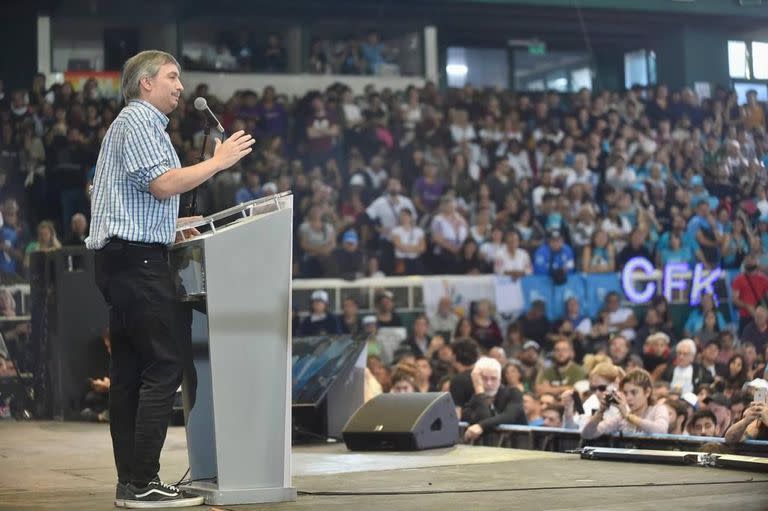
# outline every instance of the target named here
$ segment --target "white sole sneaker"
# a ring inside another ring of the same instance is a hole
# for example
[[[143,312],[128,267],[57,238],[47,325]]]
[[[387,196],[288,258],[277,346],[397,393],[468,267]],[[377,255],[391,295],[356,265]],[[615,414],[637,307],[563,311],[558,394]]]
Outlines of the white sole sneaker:
[[[152,509],[175,508],[191,507],[203,505],[204,503],[204,497],[200,496],[196,496],[181,499],[164,501],[141,501],[122,499],[115,499],[114,504],[116,507],[132,509]]]

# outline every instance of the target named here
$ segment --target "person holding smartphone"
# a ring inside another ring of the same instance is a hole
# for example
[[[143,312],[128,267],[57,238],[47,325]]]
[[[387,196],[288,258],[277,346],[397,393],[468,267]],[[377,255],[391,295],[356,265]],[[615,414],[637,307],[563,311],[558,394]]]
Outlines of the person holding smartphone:
[[[591,395],[584,401],[580,410],[578,410],[577,401],[578,395],[575,389],[566,390],[561,395],[561,401],[564,407],[563,422],[563,427],[567,429],[583,429],[589,419],[599,411],[606,396],[617,389],[625,373],[623,369],[610,362],[603,362],[596,365],[589,374],[589,383]],[[606,417],[618,416],[619,412],[614,408],[609,408],[605,413]]]
[[[635,369],[627,373],[621,380],[619,391],[607,393],[600,399],[601,407],[586,423],[581,433],[582,438],[591,439],[618,432],[632,433],[662,434],[667,432],[669,424],[669,414],[667,408],[660,404],[655,404],[652,396],[653,386],[650,374],[642,369]],[[614,408],[618,411],[618,415],[606,416],[609,408]]]
[[[748,408],[744,410],[742,418],[730,426],[724,435],[726,443],[733,444],[743,441],[752,439],[759,440],[768,440],[768,389],[762,388],[756,390],[754,400]]]

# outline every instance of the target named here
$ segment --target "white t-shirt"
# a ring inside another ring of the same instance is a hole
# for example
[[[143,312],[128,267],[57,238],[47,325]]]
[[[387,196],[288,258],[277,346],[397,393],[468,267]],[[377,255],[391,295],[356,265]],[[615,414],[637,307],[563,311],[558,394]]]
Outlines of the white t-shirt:
[[[636,173],[631,169],[625,167],[620,175],[615,167],[611,167],[606,170],[605,179],[606,183],[619,190],[623,190],[631,187],[636,180]]]
[[[613,326],[624,322],[634,313],[630,308],[621,307],[614,312],[608,314],[609,331],[614,331],[618,330]],[[625,329],[620,332],[622,336],[631,341],[635,338],[636,334],[633,329]]]
[[[679,389],[679,392],[682,394],[694,391],[692,380],[693,378],[693,365],[684,368],[678,367],[674,368],[672,380],[670,383],[670,389],[673,390]]]
[[[388,195],[382,195],[371,203],[371,205],[366,209],[366,213],[373,221],[378,221],[385,231],[394,229],[399,224],[399,212],[404,209],[409,209],[412,214],[414,223],[418,218],[416,210],[411,200],[403,195],[399,195],[397,199],[397,203],[393,203]],[[386,239],[391,239],[388,234],[382,232],[382,236]]]
[[[348,104],[343,104],[342,106],[345,118],[350,125],[357,124],[363,120],[360,108],[355,103],[350,103]]]
[[[532,274],[532,268],[530,256],[524,249],[517,248],[514,254],[511,255],[506,245],[496,252],[494,262],[494,273],[501,275],[511,271],[518,271],[523,272],[527,275]]]
[[[496,244],[488,240],[479,247],[479,253],[481,258],[486,261],[491,263],[495,261],[496,255],[498,252],[504,248],[504,244]]]
[[[417,226],[413,226],[407,230],[402,226],[397,226],[390,232],[391,239],[398,238],[401,243],[408,245],[417,245],[425,236],[424,230]],[[395,249],[394,252],[396,258],[407,259],[415,259],[421,256],[420,254],[409,252],[403,252]]]
[[[468,236],[469,231],[466,222],[452,222],[442,214],[438,214],[432,221],[430,230],[433,234],[438,233],[449,242],[456,247],[460,247],[464,242]],[[438,254],[442,253],[442,248],[436,244],[434,246],[434,253]]]

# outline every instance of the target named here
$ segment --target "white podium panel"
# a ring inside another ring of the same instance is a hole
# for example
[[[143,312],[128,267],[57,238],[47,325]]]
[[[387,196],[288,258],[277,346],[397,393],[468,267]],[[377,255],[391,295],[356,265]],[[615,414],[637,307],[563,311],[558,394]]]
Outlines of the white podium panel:
[[[292,195],[284,194],[250,202],[204,219],[192,225],[210,228],[201,236],[175,244],[172,251],[172,263],[176,271],[180,299],[193,305],[193,355],[198,378],[196,400],[191,409],[184,398],[191,481],[189,490],[206,496],[206,503],[216,505],[275,502],[295,500],[297,491],[291,486],[291,347]]]

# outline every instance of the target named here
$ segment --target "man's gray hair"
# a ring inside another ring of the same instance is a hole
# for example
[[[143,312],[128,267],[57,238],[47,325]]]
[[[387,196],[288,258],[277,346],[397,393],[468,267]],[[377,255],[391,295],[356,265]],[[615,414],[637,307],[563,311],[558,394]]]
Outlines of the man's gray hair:
[[[148,50],[139,53],[127,60],[123,68],[121,83],[121,91],[126,104],[130,101],[141,97],[141,90],[140,81],[144,78],[151,78],[156,76],[161,66],[169,63],[174,64],[181,72],[181,68],[175,57],[166,52],[155,50]]]
[[[489,370],[493,372],[496,376],[500,377],[502,369],[499,361],[493,358],[489,357],[480,357],[477,361],[474,366],[478,371],[485,370]]]
[[[684,339],[680,341],[679,341],[677,345],[675,347],[675,351],[678,351],[681,346],[688,346],[691,350],[693,354],[693,356],[695,356],[697,352],[696,343],[691,339]]]

